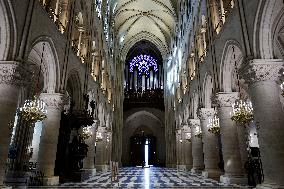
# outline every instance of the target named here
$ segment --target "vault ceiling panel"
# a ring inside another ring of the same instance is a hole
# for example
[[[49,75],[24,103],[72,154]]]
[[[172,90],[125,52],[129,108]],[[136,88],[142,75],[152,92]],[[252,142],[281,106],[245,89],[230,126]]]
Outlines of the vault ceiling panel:
[[[160,43],[164,46],[168,46],[171,38],[173,36],[176,19],[175,10],[172,5],[172,0],[118,0],[118,2],[114,17],[115,17],[115,29],[117,33],[118,37],[124,36],[124,43],[128,42],[134,37],[138,34],[143,37],[143,32],[147,36],[152,35],[159,39]]]

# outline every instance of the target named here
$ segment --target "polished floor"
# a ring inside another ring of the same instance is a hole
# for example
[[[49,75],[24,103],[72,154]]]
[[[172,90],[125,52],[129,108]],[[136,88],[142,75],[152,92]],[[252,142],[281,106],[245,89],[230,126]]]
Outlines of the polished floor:
[[[178,171],[177,169],[163,168],[154,167],[141,169],[143,168],[126,167],[128,168],[121,168],[119,171],[119,181],[112,183],[110,179],[110,172],[98,172],[96,176],[84,182],[80,183],[66,183],[59,186],[58,188],[142,188],[146,189],[157,188],[220,188],[243,188],[235,185],[225,186],[212,179],[204,179],[201,175],[183,171]]]

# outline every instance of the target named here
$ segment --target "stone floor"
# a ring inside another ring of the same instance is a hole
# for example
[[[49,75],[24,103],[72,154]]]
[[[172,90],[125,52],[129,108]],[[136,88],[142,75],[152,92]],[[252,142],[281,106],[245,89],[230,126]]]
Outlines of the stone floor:
[[[157,188],[207,188],[205,189],[214,188],[246,188],[235,185],[225,186],[212,179],[204,179],[201,175],[183,171],[177,171],[177,169],[163,168],[153,167],[144,169],[140,168],[129,167],[127,168],[121,168],[119,171],[119,182],[115,183],[111,183],[110,178],[110,172],[98,172],[96,176],[84,182],[80,183],[65,183],[59,186],[55,187],[43,187],[46,188],[142,188],[146,189]]]

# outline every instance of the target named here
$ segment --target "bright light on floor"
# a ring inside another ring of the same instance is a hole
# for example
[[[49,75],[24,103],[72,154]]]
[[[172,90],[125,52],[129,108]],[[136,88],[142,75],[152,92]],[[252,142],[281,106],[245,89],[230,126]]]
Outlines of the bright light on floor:
[[[145,148],[145,158],[144,156],[145,167],[148,167],[148,149],[149,151],[148,144],[148,139],[146,139]]]
[[[144,182],[145,180],[144,184],[144,188],[146,189],[150,189],[150,171],[147,167],[145,170],[144,168],[144,180],[145,178]],[[147,146],[149,145],[144,145]]]

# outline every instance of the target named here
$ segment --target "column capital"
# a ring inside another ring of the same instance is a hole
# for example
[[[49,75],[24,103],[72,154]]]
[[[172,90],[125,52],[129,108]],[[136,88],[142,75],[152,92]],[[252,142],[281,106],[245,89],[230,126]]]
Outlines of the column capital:
[[[254,60],[250,60],[248,64],[241,68],[239,71],[241,78],[245,80],[247,84],[253,84],[260,81],[278,81],[280,76],[281,76],[281,71],[284,67],[284,63],[282,59],[252,59]]]
[[[47,107],[47,108],[51,108],[59,110],[62,110],[64,105],[64,101],[63,99],[64,95],[60,93],[43,93],[40,95],[40,99],[46,103]]]
[[[201,108],[199,109],[199,113],[198,117],[202,120],[208,119],[209,117],[213,117],[215,113],[215,110],[212,108]]]
[[[238,96],[238,92],[220,92],[216,94],[217,98],[218,104],[220,107],[231,107],[234,102],[239,98]]]
[[[20,86],[24,85],[30,81],[30,73],[28,69],[23,66],[24,65],[19,62],[13,61],[0,61],[0,84],[12,85],[16,86]]]
[[[188,122],[189,126],[195,128],[195,127],[199,127],[200,125],[200,120],[198,119],[188,119]]]

